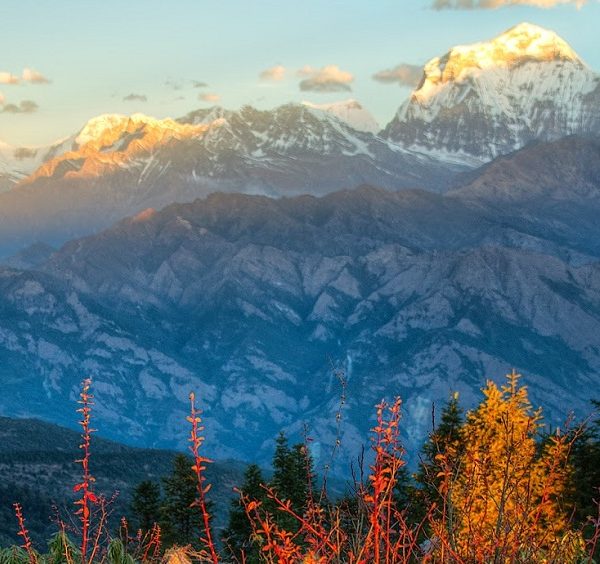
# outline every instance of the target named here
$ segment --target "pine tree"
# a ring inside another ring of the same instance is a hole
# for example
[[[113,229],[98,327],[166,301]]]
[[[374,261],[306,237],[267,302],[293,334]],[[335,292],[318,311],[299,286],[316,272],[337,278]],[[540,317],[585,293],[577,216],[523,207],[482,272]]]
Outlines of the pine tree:
[[[423,506],[433,503],[441,505],[443,496],[441,489],[442,484],[443,466],[451,467],[455,470],[460,471],[456,463],[459,459],[463,448],[461,437],[461,431],[464,421],[464,415],[459,403],[459,394],[455,391],[442,410],[440,422],[430,435],[428,440],[423,447],[421,460],[415,478],[420,487],[419,497],[426,497],[419,504]]]
[[[260,547],[252,540],[253,530],[240,497],[232,500],[229,515],[229,523],[222,536],[225,547],[241,562],[243,552],[245,560],[248,564],[260,562]],[[267,498],[263,486],[265,482],[260,469],[256,464],[250,464],[244,474],[244,482],[240,489],[240,494],[248,500],[262,502]]]
[[[597,519],[598,509],[595,500],[600,499],[600,418],[598,418],[598,410],[600,410],[600,402],[591,401],[596,410],[596,418],[589,424],[582,427],[577,434],[573,443],[570,460],[573,468],[571,476],[569,491],[569,501],[574,513],[574,518],[577,523],[582,525],[590,523],[590,518]]]
[[[180,454],[175,456],[171,475],[162,479],[163,483],[164,497],[160,511],[161,517],[162,538],[165,546],[194,544],[199,539],[201,519],[200,513],[197,507],[192,505],[196,498],[196,478],[191,469],[192,463],[187,456]]]
[[[301,443],[297,444],[290,448],[286,437],[284,433],[280,433],[276,441],[276,447],[273,459],[273,467],[274,473],[270,485],[280,501],[290,501],[291,510],[302,516],[307,507],[310,493],[314,487],[314,476],[312,459],[306,446]],[[288,514],[276,510],[273,504],[266,503],[265,507],[273,514],[274,522],[280,527],[291,532],[297,532],[299,525],[298,521]]]
[[[286,437],[284,433],[280,433],[276,441],[276,447],[272,463],[274,472],[270,485],[277,493],[280,500],[290,500],[295,510],[302,511],[306,504],[309,493],[314,486],[314,475],[312,458],[308,449],[303,443],[299,443],[290,448]]]
[[[290,450],[287,438],[283,432],[280,432],[276,440],[276,446],[272,461],[273,475],[270,485],[280,496],[287,498],[286,494],[288,485],[291,480]]]
[[[160,484],[147,480],[141,482],[135,489],[132,496],[131,509],[137,526],[144,534],[151,530],[154,524],[159,522],[161,501],[160,494]]]
[[[291,480],[288,490],[288,496],[293,507],[300,513],[304,512],[308,504],[309,498],[314,492],[314,474],[312,458],[308,449],[305,444],[300,443],[293,445],[290,455],[290,462]]]

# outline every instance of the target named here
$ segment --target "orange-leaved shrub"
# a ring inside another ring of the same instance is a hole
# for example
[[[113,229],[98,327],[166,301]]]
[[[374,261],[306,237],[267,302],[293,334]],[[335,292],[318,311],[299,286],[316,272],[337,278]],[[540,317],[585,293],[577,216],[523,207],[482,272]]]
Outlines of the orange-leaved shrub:
[[[484,390],[484,401],[469,414],[460,432],[461,453],[457,456],[457,444],[448,446],[446,452],[438,454],[438,461],[443,469],[441,487],[445,502],[443,511],[433,511],[430,525],[437,541],[434,553],[442,562],[448,559],[467,562],[576,562],[585,555],[585,544],[580,533],[572,529],[564,502],[564,497],[569,471],[568,456],[572,437],[557,432],[540,445],[538,441],[541,429],[541,411],[532,409],[525,387],[519,387],[519,376],[513,372],[501,388],[490,381]]]

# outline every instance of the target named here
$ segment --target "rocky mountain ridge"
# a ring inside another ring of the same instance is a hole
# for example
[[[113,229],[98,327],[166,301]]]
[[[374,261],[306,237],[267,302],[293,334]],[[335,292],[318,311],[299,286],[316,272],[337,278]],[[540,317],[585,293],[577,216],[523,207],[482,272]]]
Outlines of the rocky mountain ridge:
[[[176,204],[126,219],[98,235],[68,243],[35,271],[4,270],[0,276],[0,372],[6,391],[0,404],[1,412],[20,416],[35,413],[62,423],[65,399],[74,394],[82,372],[94,376],[98,418],[115,438],[151,446],[181,446],[180,421],[184,419],[188,392],[194,388],[205,409],[208,450],[216,456],[268,461],[279,428],[299,439],[304,422],[310,422],[317,464],[326,464],[335,440],[335,415],[341,390],[332,368],[343,369],[347,382],[347,402],[343,411],[343,469],[364,442],[376,402],[400,394],[405,399],[404,441],[414,451],[429,428],[432,402],[438,405],[457,389],[466,405],[475,403],[486,378],[500,378],[514,366],[524,374],[534,403],[543,405],[552,424],[562,421],[566,405],[583,415],[600,365],[599,227],[592,220],[600,211],[600,179],[586,172],[599,144],[574,138],[524,149],[527,154],[510,156],[513,177],[521,180],[505,207],[506,196],[473,197],[471,187],[493,185],[507,167],[491,164],[465,187],[445,195],[409,190],[395,193],[366,186],[321,197],[305,196],[278,199],[240,194],[214,194],[190,204]],[[544,173],[549,156],[561,153],[563,178]],[[585,180],[569,193],[571,181],[576,174]],[[539,199],[528,198],[534,186],[539,190]]]
[[[573,134],[597,139],[600,133],[600,79],[559,36],[548,30],[524,22],[490,41],[452,48],[443,56],[432,59],[424,68],[423,80],[381,133],[371,115],[355,100],[326,104],[288,104],[267,111],[245,106],[236,112],[216,107],[194,111],[178,119],[157,119],[140,114],[99,116],[89,121],[80,132],[51,147],[33,150],[0,147],[0,257],[10,255],[38,241],[56,246],[72,238],[90,234],[150,207],[157,209],[174,202],[188,202],[216,191],[283,196],[306,194],[320,195],[365,183],[393,190],[422,189],[443,193],[461,181],[455,177],[533,142],[558,140]]]
[[[438,163],[429,157],[405,150],[368,132],[354,129],[331,111],[302,105],[289,104],[271,111],[260,111],[250,107],[234,112],[217,108],[194,112],[178,120],[158,120],[139,114],[132,116],[103,115],[91,121],[73,138],[69,149],[49,160],[7,192],[0,194],[0,255],[12,253],[37,241],[58,245],[69,239],[107,227],[113,222],[149,207],[159,208],[174,202],[185,202],[216,191],[255,193],[280,196],[308,193],[318,195],[366,182],[392,189],[427,187],[436,190],[446,190],[453,174],[466,168]],[[357,112],[354,101],[335,111]]]

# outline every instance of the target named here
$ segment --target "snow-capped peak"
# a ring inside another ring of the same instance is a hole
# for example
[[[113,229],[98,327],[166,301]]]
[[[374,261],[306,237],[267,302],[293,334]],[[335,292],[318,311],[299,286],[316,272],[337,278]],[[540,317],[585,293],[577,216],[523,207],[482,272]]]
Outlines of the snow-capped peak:
[[[140,113],[135,113],[129,116],[121,114],[103,114],[90,119],[78,134],[75,140],[78,145],[82,146],[90,142],[95,141],[101,138],[105,132],[116,129],[135,128],[142,126],[157,130],[179,130],[183,126],[170,118],[159,119]]]
[[[351,126],[354,130],[375,133],[380,130],[380,126],[370,112],[363,107],[359,102],[353,99],[326,104],[315,104],[304,100],[302,104],[312,109],[328,113],[333,115]]]
[[[600,117],[597,110],[600,93],[600,76],[587,67],[568,44],[553,32],[528,23],[521,23],[489,41],[453,47],[444,55],[430,60],[426,65],[421,83],[399,110],[382,135],[408,148],[421,150],[442,158],[450,158],[469,162],[473,156],[484,162],[504,153],[516,150],[533,140],[554,140],[567,135],[597,135],[600,128]]]
[[[106,130],[117,126],[129,118],[122,114],[103,114],[92,118],[86,123],[77,136],[75,140],[78,145],[81,146],[96,139]]]
[[[569,60],[582,63],[581,59],[567,43],[554,32],[533,24],[523,22],[509,29],[490,42],[491,45],[501,48],[506,58],[514,57],[540,61],[559,60]]]
[[[431,87],[453,81],[458,82],[486,70],[514,68],[524,63],[533,62],[568,61],[583,66],[583,62],[569,45],[554,32],[529,23],[522,23],[511,28],[490,41],[456,46],[450,49],[444,56],[431,59],[424,67],[424,78],[418,90],[424,95]]]

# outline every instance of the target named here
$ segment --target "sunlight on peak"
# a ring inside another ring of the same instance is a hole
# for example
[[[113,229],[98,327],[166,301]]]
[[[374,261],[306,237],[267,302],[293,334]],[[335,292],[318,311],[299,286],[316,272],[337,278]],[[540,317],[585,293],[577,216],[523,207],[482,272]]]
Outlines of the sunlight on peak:
[[[430,97],[441,85],[451,82],[459,82],[484,71],[492,71],[496,69],[510,69],[529,62],[562,62],[566,61],[583,66],[583,62],[571,47],[555,33],[539,26],[524,22],[513,27],[491,40],[453,47],[445,55],[431,59],[424,67],[424,78],[414,94],[423,101]]]

